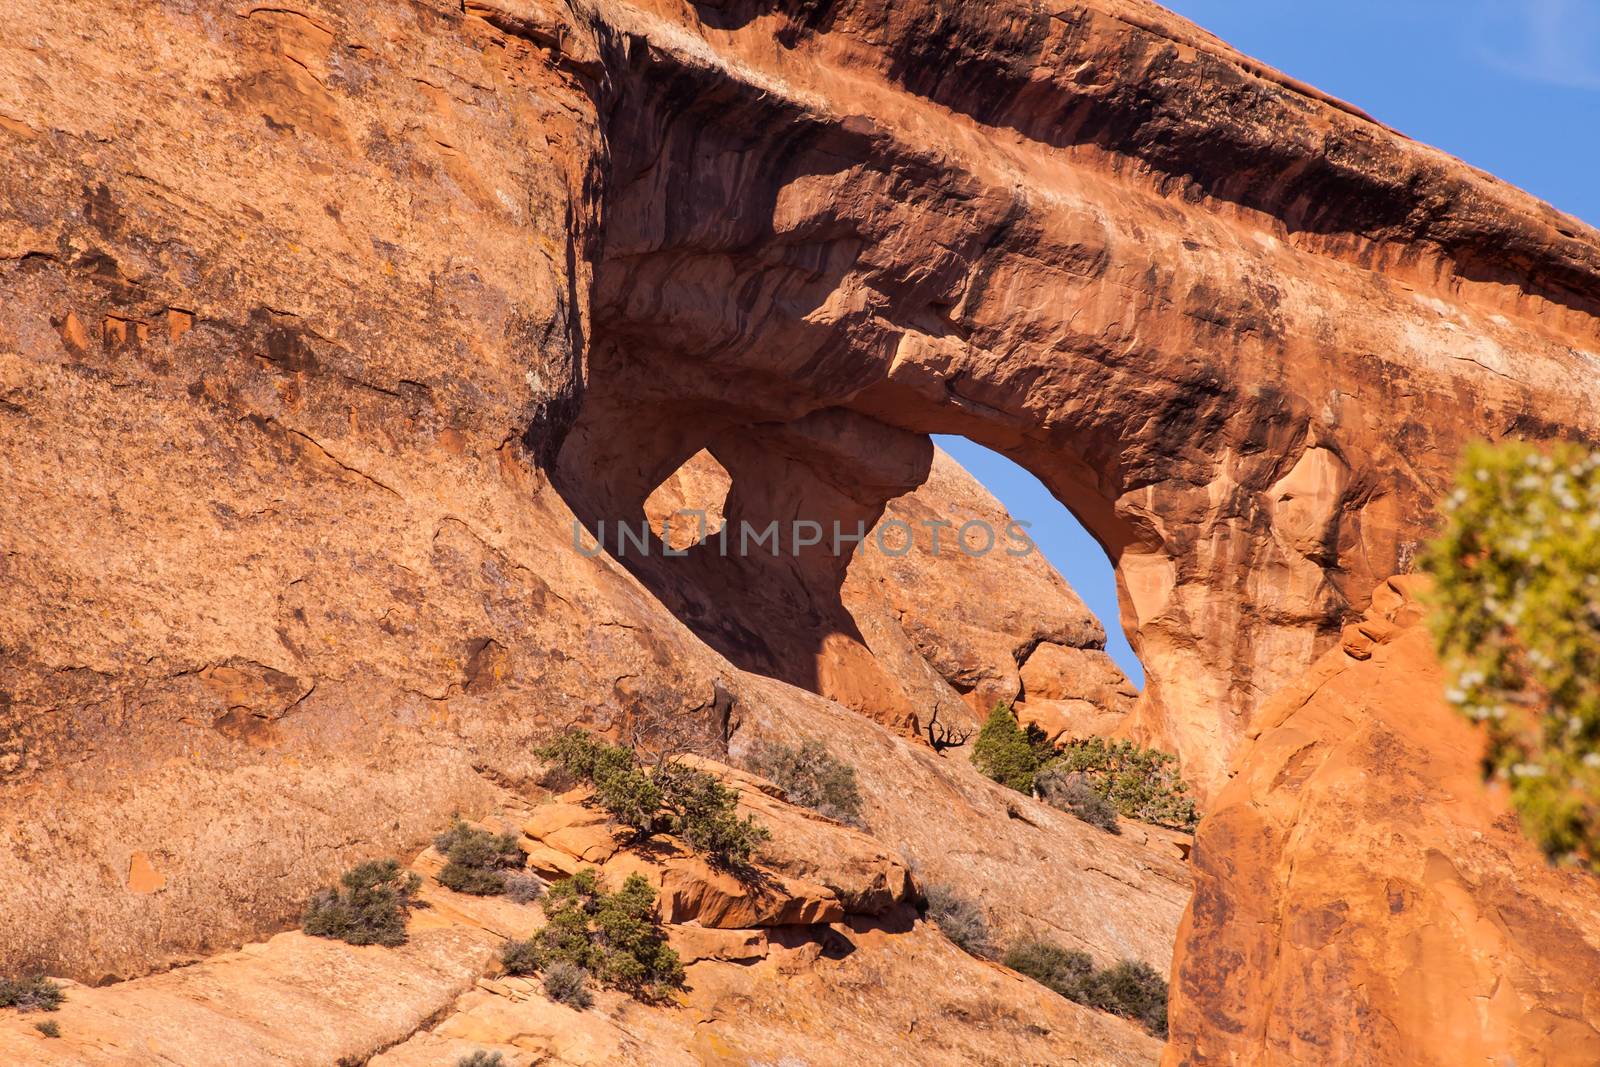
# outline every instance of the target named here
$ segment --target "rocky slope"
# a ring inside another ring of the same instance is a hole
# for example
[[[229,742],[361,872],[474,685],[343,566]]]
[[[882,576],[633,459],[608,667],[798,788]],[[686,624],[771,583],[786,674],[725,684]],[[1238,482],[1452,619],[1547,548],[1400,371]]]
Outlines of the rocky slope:
[[[936,707],[951,720],[1012,694],[1052,730],[1126,730],[1173,748],[1218,811],[1201,835],[1200,894],[1179,961],[1176,1056],[1290,1061],[1355,1017],[1322,1009],[1357,997],[1376,1027],[1351,1038],[1377,1063],[1431,1055],[1439,1019],[1467,1034],[1459,1046],[1583,1063],[1593,999],[1577,1001],[1594,886],[1556,878],[1484,816],[1458,725],[1438,716],[1393,723],[1381,780],[1413,783],[1369,803],[1347,803],[1341,777],[1262,784],[1283,709],[1271,701],[1329,649],[1380,578],[1405,570],[1462,442],[1475,436],[1595,437],[1600,409],[1600,234],[1253,61],[1144,0],[1081,0],[1068,6],[586,0],[317,0],[263,8],[196,0],[21,1],[0,30],[0,583],[0,973],[39,969],[156,993],[146,1023],[202,970],[138,977],[285,929],[313,887],[358,858],[414,850],[456,810],[486,812],[533,775],[532,745],[570,722],[725,758],[764,737],[824,737],[858,761],[874,833],[933,877],[984,896],[1000,925],[1041,926],[1100,958],[1168,959],[1190,874],[1162,834],[1107,836],[998,787],[910,738]],[[928,432],[962,433],[1016,458],[1076,511],[1114,558],[1127,627],[1150,679],[1134,706],[1072,594],[1030,564],[867,560],[812,546],[770,566],[698,552],[670,561],[578,552],[574,528],[648,517],[656,489],[702,452],[720,467],[724,520],[856,522],[998,511],[934,456]],[[1382,834],[1431,789],[1461,800],[1407,821],[1397,847],[1295,865],[1303,836]],[[449,987],[483,939],[463,932],[413,963]],[[402,997],[360,1040],[401,1033],[445,1002]],[[1553,925],[1513,920],[1501,886],[1529,884]],[[1391,971],[1399,960],[1442,975],[1439,1009]],[[1263,842],[1228,828],[1258,818],[1239,790],[1257,790],[1276,828]],[[1335,886],[1356,894],[1347,926],[1317,916]],[[1389,652],[1344,669],[1353,705]],[[252,1041],[285,1041],[295,1010],[255,1023]],[[1433,908],[1466,924],[1458,941],[1423,919]],[[1399,911],[1355,890],[1397,884]]]
[[[715,869],[670,837],[639,848],[585,802],[586,789],[532,803],[503,792],[490,826],[520,830],[531,870],[554,878],[593,866],[613,888],[629,873],[643,873],[658,891],[667,935],[686,966],[686,987],[663,1004],[640,1003],[613,991],[599,992],[595,1008],[581,1012],[546,998],[537,980],[499,974],[498,948],[508,938],[526,937],[544,923],[539,905],[457,894],[433,882],[443,860],[430,848],[413,865],[428,878],[424,909],[412,913],[409,943],[401,948],[354,947],[293,932],[190,967],[99,989],[70,986],[54,1039],[34,1030],[28,1017],[0,1017],[0,1053],[8,1064],[87,1067],[369,1063],[374,1067],[450,1064],[474,1050],[501,1052],[508,1067],[779,1062],[1069,1062],[1110,1065],[1152,1062],[1160,1043],[1124,1020],[1072,1004],[1005,968],[967,956],[917,913],[906,863],[866,835],[792,806],[771,783],[712,763],[702,763],[741,791],[740,807],[773,832],[759,856],[758,878],[741,880]]]

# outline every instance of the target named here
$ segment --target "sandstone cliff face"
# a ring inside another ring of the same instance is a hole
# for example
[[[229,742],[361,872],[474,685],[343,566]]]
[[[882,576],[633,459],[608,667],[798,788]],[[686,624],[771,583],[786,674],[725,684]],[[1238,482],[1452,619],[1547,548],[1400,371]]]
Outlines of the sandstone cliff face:
[[[1148,3],[843,4],[390,0],[238,9],[207,0],[20,2],[0,32],[0,583],[0,968],[122,979],[256,938],[291,922],[311,888],[354,860],[417,846],[454,811],[483,811],[532,773],[531,744],[568,722],[720,756],[762,737],[825,736],[859,760],[875,832],[942,880],[999,896],[993,910],[1097,955],[1165,959],[1188,886],[1179,845],[1156,833],[1111,840],[902,737],[936,707],[956,717],[1013,694],[1052,729],[1126,729],[1178,751],[1198,788],[1219,793],[1192,931],[1257,914],[1235,957],[1205,959],[1190,935],[1179,976],[1177,1056],[1304,1058],[1276,981],[1326,1034],[1343,1024],[1316,1006],[1325,995],[1373,1018],[1373,1056],[1404,1057],[1452,1019],[1489,1049],[1589,1049],[1592,1006],[1561,973],[1591,973],[1592,886],[1558,883],[1480,814],[1467,766],[1398,722],[1392,805],[1347,805],[1332,784],[1274,825],[1388,829],[1413,796],[1449,780],[1465,808],[1407,822],[1398,845],[1328,865],[1309,888],[1279,875],[1300,838],[1238,836],[1239,789],[1287,789],[1224,774],[1260,705],[1314,662],[1380,577],[1403,570],[1464,439],[1596,434],[1600,234],[1265,68]],[[723,519],[860,521],[995,507],[941,465],[925,434],[965,433],[1026,465],[1084,520],[1117,562],[1126,625],[1151,679],[1135,709],[1073,597],[1035,568],[938,570],[811,550],[766,569],[701,553],[667,566],[575,551],[572,526],[647,517],[656,489],[701,451],[721,466]],[[1410,955],[1450,976],[1437,1013],[1384,962]],[[1503,902],[1512,879],[1533,886],[1559,937]],[[1400,915],[1339,880],[1366,870],[1399,893]],[[1322,912],[1335,883],[1355,895],[1347,942]],[[1482,933],[1456,942],[1418,916],[1447,912]],[[1341,971],[1296,954],[1319,942],[1337,946]],[[1414,940],[1396,954],[1377,947],[1390,921]],[[1264,949],[1287,913],[1293,952]]]
[[[1264,706],[1247,754],[1199,830],[1195,852],[1196,892],[1177,945],[1168,1064],[1433,1064],[1497,1063],[1586,1066],[1600,1059],[1600,888],[1586,874],[1551,869],[1518,829],[1516,816],[1481,786],[1482,739],[1443,701],[1443,682],[1410,580],[1381,584],[1364,621],[1348,627],[1345,641]]]
[[[0,941],[7,970],[40,968],[85,979],[128,977],[291,923],[310,888],[353,860],[419,842],[452,811],[481,809],[490,783],[527,775],[531,743],[568,721],[722,752],[749,679],[695,637],[616,561],[573,551],[570,510],[543,476],[580,395],[598,187],[595,69],[578,53],[597,31],[574,29],[556,58],[539,30],[502,14],[413,6],[240,13],[133,5],[60,13],[39,4],[18,9],[4,40],[6,182],[0,364],[4,367],[6,607],[0,617],[5,809]],[[1182,904],[1180,889],[1150,913],[1144,955],[1159,961]],[[886,434],[931,462],[927,442],[847,415],[867,438],[844,458],[863,461]],[[869,666],[921,700],[951,699],[943,677]],[[1064,589],[1039,633],[1094,635]],[[901,817],[937,825],[946,796],[931,789]],[[882,479],[910,488],[920,477],[886,448]],[[762,688],[762,701],[807,715],[798,693]],[[980,670],[1008,678],[1017,665],[1007,657]],[[160,42],[159,64],[135,42]]]

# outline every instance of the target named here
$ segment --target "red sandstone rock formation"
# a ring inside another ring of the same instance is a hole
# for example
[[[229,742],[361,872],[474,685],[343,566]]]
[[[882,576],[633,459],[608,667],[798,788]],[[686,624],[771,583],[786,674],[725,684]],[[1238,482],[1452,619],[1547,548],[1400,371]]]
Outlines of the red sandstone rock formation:
[[[756,855],[761,877],[746,886],[690,856],[680,841],[656,837],[648,849],[620,847],[606,832],[605,814],[582,805],[583,789],[531,807],[508,793],[495,798],[508,805],[487,820],[496,828],[521,828],[533,867],[558,854],[575,869],[598,864],[609,885],[638,870],[659,887],[666,935],[686,966],[686,986],[665,1003],[644,1004],[612,990],[595,990],[595,1005],[582,1013],[545,997],[538,979],[501,974],[498,951],[506,938],[526,938],[544,923],[538,907],[452,892],[433,882],[444,860],[430,848],[415,861],[428,907],[411,913],[408,944],[398,949],[352,946],[289,932],[189,967],[97,989],[73,985],[59,1014],[57,1038],[38,1033],[31,1017],[0,1011],[0,1059],[10,1067],[127,1067],[152,1063],[272,1065],[362,1062],[381,1067],[441,1067],[477,1050],[500,1052],[507,1067],[618,1067],[622,1065],[778,1062],[877,1063],[1074,1062],[1112,1067],[1153,1062],[1160,1044],[1130,1022],[1071,1003],[997,964],[968,957],[915,912],[905,863],[863,834],[783,802],[773,784],[705,760],[699,765],[725,778],[773,835]]]
[[[629,42],[596,283],[589,391],[562,462],[586,481],[602,512],[630,509],[682,459],[745,425],[790,421],[840,406],[906,430],[963,433],[1017,458],[1077,511],[1118,562],[1127,623],[1152,681],[1140,711],[1145,733],[1175,747],[1202,786],[1215,785],[1252,708],[1331,643],[1343,614],[1410,558],[1464,438],[1595,431],[1596,238],[1593,230],[1252,62],[1148,3],[1102,3],[1067,8],[848,4],[798,10],[751,4],[696,9],[662,1],[597,9]]]
[[[989,593],[1039,572],[857,571],[841,553],[808,551],[769,568],[697,554],[678,567],[575,552],[571,524],[646,517],[655,489],[702,449],[727,472],[724,518],[879,521],[894,508],[962,508],[965,488],[941,480],[926,433],[962,433],[1014,457],[1078,513],[1117,563],[1127,627],[1150,678],[1130,728],[1179,752],[1197,787],[1220,798],[1201,898],[1271,918],[1215,938],[1249,940],[1247,980],[1185,948],[1175,1055],[1306,1059],[1290,1004],[1314,1038],[1397,1063],[1448,1018],[1467,1049],[1584,1050],[1593,1010],[1556,977],[1590,942],[1508,914],[1504,883],[1534,884],[1545,915],[1592,915],[1592,885],[1556,881],[1510,839],[1484,860],[1449,821],[1412,820],[1395,850],[1330,861],[1307,897],[1228,822],[1245,817],[1225,773],[1258,708],[1329,648],[1379,577],[1404,570],[1463,440],[1508,435],[1594,437],[1600,409],[1600,234],[1275,72],[1143,0],[1086,0],[1068,5],[469,0],[314,1],[281,7],[21,0],[0,32],[0,580],[0,967],[128,978],[289,924],[310,888],[353,860],[405,848],[532,774],[531,744],[572,721],[720,755],[756,736],[827,736],[859,759],[877,832],[949,881],[1004,891],[996,903],[1101,958],[1165,956],[1187,879],[1170,841],[1109,839],[841,707],[904,727],[929,708],[1011,694],[1061,728],[1106,728],[1128,700],[1063,589],[1030,614]],[[1361,840],[1444,780],[1475,811],[1464,766],[1431,753],[1461,731],[1443,721],[1395,748],[1393,803],[1295,815]],[[1366,865],[1400,886],[1400,920],[1360,894],[1349,947],[1323,918],[1287,928],[1291,945],[1334,944],[1345,971],[1284,965],[1254,941]],[[1407,924],[1406,893],[1470,919],[1482,941]],[[1441,969],[1441,1009],[1395,991],[1395,960]],[[1351,1036],[1319,997],[1384,1019]],[[991,602],[936,610],[974,580]],[[1473,868],[1414,867],[1428,848]]]
[[[1165,1064],[1503,1064],[1583,1065],[1600,1062],[1600,886],[1581,872],[1552,870],[1519,831],[1516,816],[1481,783],[1482,738],[1443,700],[1444,683],[1415,599],[1416,580],[1395,579],[1378,587],[1364,622],[1351,625],[1345,646],[1328,651],[1306,676],[1264,705],[1238,770],[1199,829],[1195,852],[1196,892],[1177,945],[1171,1037]]]

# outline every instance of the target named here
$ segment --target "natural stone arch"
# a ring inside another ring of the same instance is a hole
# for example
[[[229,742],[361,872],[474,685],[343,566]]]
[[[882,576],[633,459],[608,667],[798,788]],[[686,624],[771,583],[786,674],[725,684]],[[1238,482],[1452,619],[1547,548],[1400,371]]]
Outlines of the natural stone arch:
[[[643,423],[665,438],[711,426],[781,425],[840,408],[908,434],[958,433],[1007,455],[1038,476],[1100,541],[1117,567],[1126,630],[1150,677],[1138,714],[1144,735],[1177,751],[1202,787],[1215,785],[1259,701],[1305,667],[1379,579],[1407,566],[1464,438],[1592,424],[1597,392],[1576,345],[1596,339],[1583,285],[1596,264],[1549,251],[1528,257],[1526,270],[1486,267],[1487,247],[1547,247],[1549,222],[1514,198],[1489,213],[1427,149],[1370,140],[1371,120],[1325,100],[1311,135],[1284,138],[1268,154],[1284,176],[1276,183],[1191,167],[1172,150],[1174,124],[1205,117],[1213,161],[1261,131],[1234,125],[1228,100],[1187,100],[1180,87],[1217,73],[1209,51],[1174,59],[1169,38],[1089,10],[1005,33],[976,10],[948,16],[972,25],[924,27],[936,12],[887,13],[847,5],[828,9],[825,43],[802,14],[792,15],[784,53],[772,53],[767,26],[719,15],[712,62],[686,39],[642,25],[618,71],[601,250],[596,264],[589,394],[561,463],[572,471],[628,466]],[[1141,64],[1139,107],[1056,77],[1049,109],[1013,70],[1123,69]],[[900,53],[934,37],[982,94],[984,106]],[[1412,213],[1412,181],[1435,175],[1447,206],[1440,217]],[[1299,88],[1266,79],[1256,115],[1295,112]],[[854,42],[850,101],[835,97],[839,41]],[[632,506],[632,494],[589,485],[591,507]],[[1369,146],[1344,156],[1328,146],[1349,136]],[[863,42],[902,41],[879,55]]]

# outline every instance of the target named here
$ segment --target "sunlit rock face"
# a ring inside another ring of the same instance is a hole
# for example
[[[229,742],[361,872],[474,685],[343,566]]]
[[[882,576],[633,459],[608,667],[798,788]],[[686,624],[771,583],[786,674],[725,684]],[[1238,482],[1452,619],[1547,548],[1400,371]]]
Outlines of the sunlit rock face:
[[[1520,831],[1502,793],[1487,794],[1481,785],[1482,737],[1443,700],[1444,682],[1426,626],[1418,580],[1398,578],[1380,585],[1364,618],[1348,627],[1344,641],[1262,707],[1232,781],[1216,797],[1195,841],[1196,892],[1180,934],[1173,972],[1172,1037],[1164,1063],[1172,1067],[1208,1064],[1448,1064],[1505,1062],[1582,1065],[1600,1061],[1600,1013],[1594,998],[1600,967],[1600,887],[1590,875],[1551,868]]]
[[[452,815],[534,775],[533,744],[568,723],[724,757],[758,731],[796,739],[823,726],[861,752],[885,832],[973,892],[999,869],[1031,919],[1101,956],[1159,957],[1173,937],[1187,876],[1120,846],[1109,874],[1092,830],[988,792],[963,761],[914,742],[934,714],[959,727],[1002,698],[1063,729],[1121,730],[1176,751],[1197,791],[1220,804],[1253,754],[1252,715],[1329,648],[1381,578],[1407,569],[1463,441],[1476,437],[1594,437],[1600,417],[1600,234],[1253,61],[1153,5],[1138,2],[826,4],[388,0],[249,10],[213,3],[23,2],[0,33],[0,459],[6,499],[0,514],[0,964],[100,979],[138,974],[293,922],[311,888],[354,860],[417,846]],[[676,486],[733,523],[812,518],[878,529],[894,518],[1002,512],[931,448],[929,433],[965,434],[1035,472],[1099,539],[1118,569],[1123,620],[1150,680],[1137,699],[1103,658],[1101,631],[1067,588],[1027,560],[872,556],[812,544],[772,560],[588,554],[581,536],[600,522],[659,518],[659,490],[699,455],[709,480]],[[1206,896],[1261,885],[1263,908],[1293,895],[1243,842],[1213,831]],[[1190,994],[1189,1046],[1227,1050],[1237,1023],[1199,984]],[[1270,967],[1228,993],[1266,1004]],[[1411,1008],[1387,1017],[1411,1045],[1426,1032]],[[1428,783],[1435,770],[1402,747],[1395,758]],[[1538,943],[1539,975],[1567,957]],[[1494,894],[1462,877],[1469,903]]]

